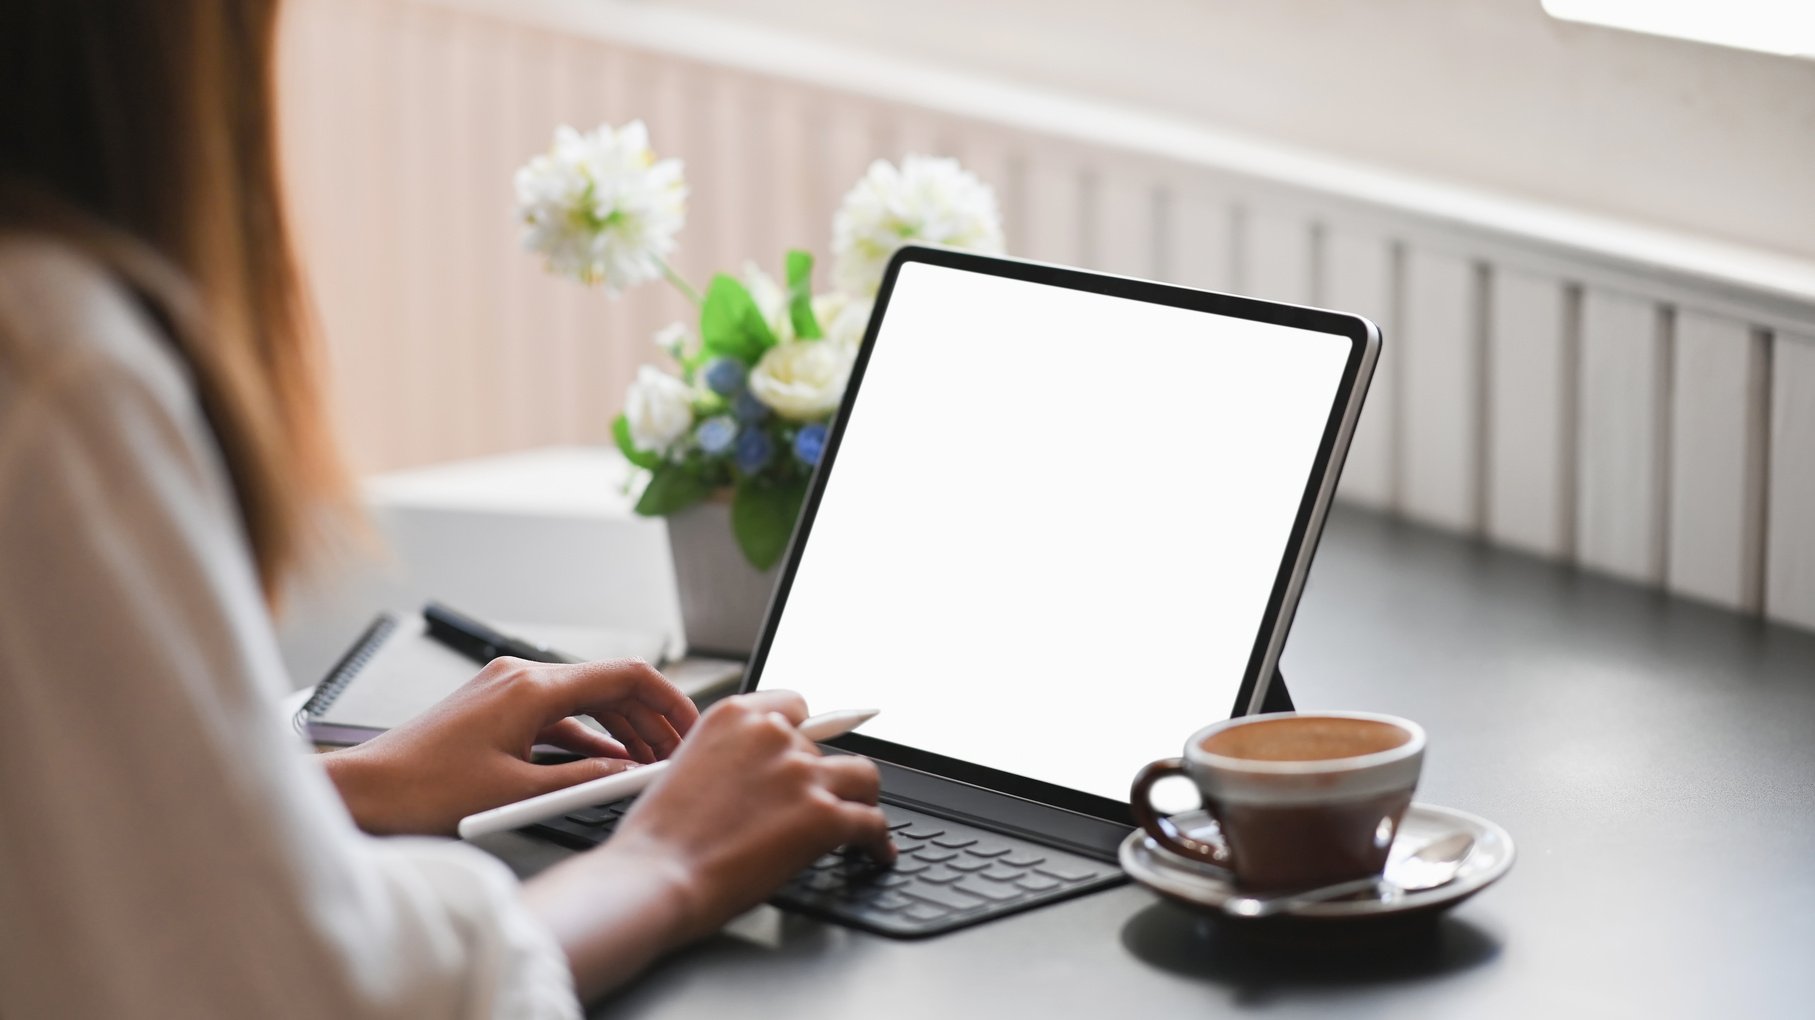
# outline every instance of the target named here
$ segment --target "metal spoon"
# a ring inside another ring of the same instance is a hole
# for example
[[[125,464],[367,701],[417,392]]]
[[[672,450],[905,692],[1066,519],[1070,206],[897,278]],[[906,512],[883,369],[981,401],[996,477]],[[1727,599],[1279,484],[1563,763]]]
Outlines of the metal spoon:
[[[1392,865],[1392,878],[1374,877],[1344,882],[1304,891],[1266,897],[1231,897],[1221,904],[1226,914],[1247,918],[1267,917],[1302,906],[1378,889],[1383,898],[1389,899],[1405,893],[1437,888],[1455,879],[1474,845],[1474,837],[1466,832],[1459,832],[1433,840]]]

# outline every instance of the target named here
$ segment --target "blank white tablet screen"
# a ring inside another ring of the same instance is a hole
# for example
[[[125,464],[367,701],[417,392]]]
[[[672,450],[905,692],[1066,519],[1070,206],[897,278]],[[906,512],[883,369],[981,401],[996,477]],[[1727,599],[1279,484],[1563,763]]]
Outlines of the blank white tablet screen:
[[[1343,337],[912,262],[900,273],[766,660],[760,685],[800,691],[812,709],[881,708],[865,735],[1120,801],[1141,764],[1177,752],[1194,728],[1227,716],[1238,692],[1352,345]]]

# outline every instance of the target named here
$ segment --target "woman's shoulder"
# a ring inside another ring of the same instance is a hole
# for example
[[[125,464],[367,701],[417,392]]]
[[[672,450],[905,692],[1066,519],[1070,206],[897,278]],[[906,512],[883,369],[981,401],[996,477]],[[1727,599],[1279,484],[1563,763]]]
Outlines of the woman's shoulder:
[[[193,388],[170,339],[139,291],[101,254],[75,242],[41,232],[0,232],[0,426],[37,391],[62,389],[81,391],[69,385],[83,376],[146,388],[160,402],[176,407],[190,403]]]

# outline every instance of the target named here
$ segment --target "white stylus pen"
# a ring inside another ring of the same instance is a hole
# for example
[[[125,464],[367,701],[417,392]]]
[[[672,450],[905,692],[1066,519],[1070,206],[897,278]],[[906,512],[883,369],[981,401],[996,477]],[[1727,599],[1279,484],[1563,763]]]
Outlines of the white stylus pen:
[[[462,819],[458,828],[459,835],[465,839],[518,828],[570,812],[613,802],[638,794],[664,773],[669,765],[669,761],[660,761],[471,815]],[[830,711],[805,720],[798,728],[802,735],[815,742],[833,739],[851,732],[880,713],[878,709]]]

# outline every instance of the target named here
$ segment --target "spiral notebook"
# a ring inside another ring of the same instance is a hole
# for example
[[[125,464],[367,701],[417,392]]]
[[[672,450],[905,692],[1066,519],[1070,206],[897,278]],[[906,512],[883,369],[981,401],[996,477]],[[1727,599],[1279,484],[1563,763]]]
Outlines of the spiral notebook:
[[[429,636],[426,621],[419,615],[399,616],[383,612],[372,622],[315,687],[295,719],[296,727],[318,745],[352,745],[410,720],[458,688],[478,672],[480,664]],[[662,672],[689,696],[697,698],[733,687],[743,675],[742,661],[691,657],[662,664],[665,636],[607,629],[549,625],[509,624],[500,628],[586,660],[638,657],[661,664]]]

